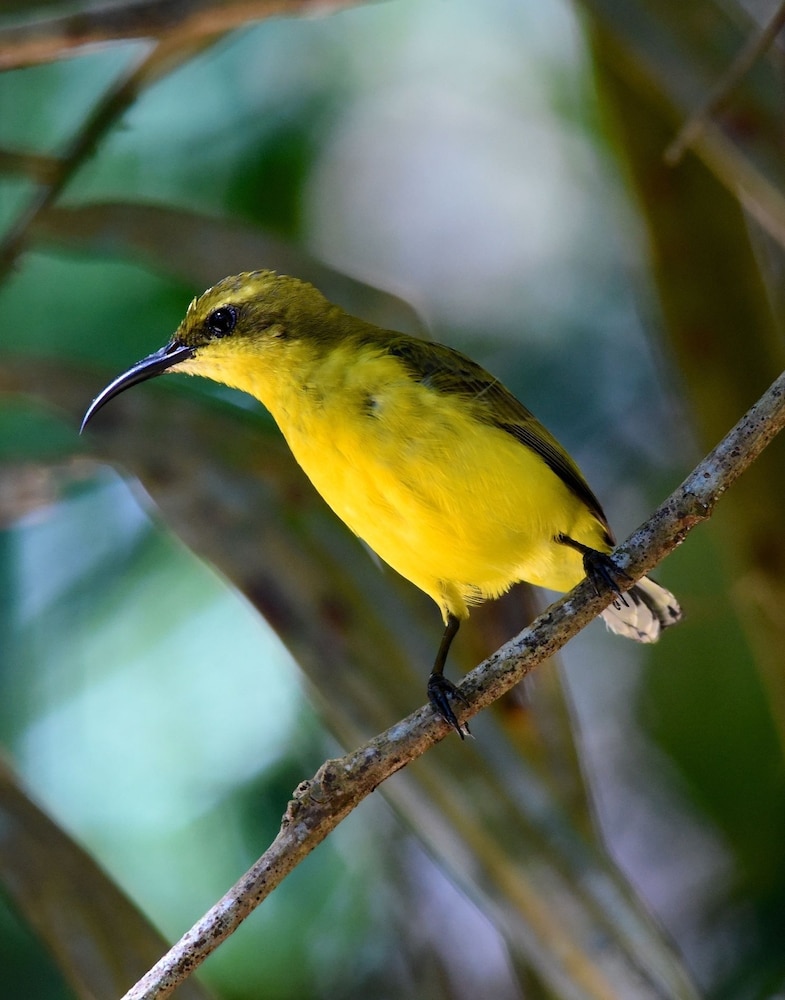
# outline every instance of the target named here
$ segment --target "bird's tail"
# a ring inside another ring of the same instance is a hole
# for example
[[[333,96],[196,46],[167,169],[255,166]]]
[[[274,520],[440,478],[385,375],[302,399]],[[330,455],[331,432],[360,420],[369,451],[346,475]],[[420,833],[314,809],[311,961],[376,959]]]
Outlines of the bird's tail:
[[[610,631],[642,643],[651,643],[657,641],[663,629],[678,622],[682,615],[681,608],[672,593],[647,577],[643,577],[632,588],[621,595],[601,615]]]

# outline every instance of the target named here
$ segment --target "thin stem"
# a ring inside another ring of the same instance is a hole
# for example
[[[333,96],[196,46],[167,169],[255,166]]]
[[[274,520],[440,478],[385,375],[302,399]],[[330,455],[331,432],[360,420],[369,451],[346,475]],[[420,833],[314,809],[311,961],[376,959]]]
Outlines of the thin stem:
[[[126,0],[122,3],[95,5],[88,13],[78,12],[41,17],[39,12],[27,22],[0,27],[0,70],[14,69],[58,60],[87,46],[134,39],[160,40],[170,33],[196,38],[221,34],[250,23],[274,16],[290,16],[320,11],[326,7],[323,0],[209,0]],[[329,10],[351,5],[358,0],[331,0]]]
[[[52,205],[81,166],[93,153],[98,145],[115,123],[135,101],[143,89],[203,48],[215,41],[216,36],[185,40],[179,37],[162,41],[141,57],[103,96],[72,139],[67,149],[59,159],[53,161],[51,173],[46,182],[40,186],[24,210],[20,213],[0,244],[0,281],[9,272],[26,245],[32,225],[44,211]]]
[[[759,32],[751,34],[748,40],[730,66],[718,81],[701,106],[688,118],[664,153],[665,162],[670,166],[676,166],[688,148],[692,146],[703,131],[710,119],[716,116],[728,102],[743,79],[762,55],[774,42],[776,37],[785,25],[785,2],[782,2]]]

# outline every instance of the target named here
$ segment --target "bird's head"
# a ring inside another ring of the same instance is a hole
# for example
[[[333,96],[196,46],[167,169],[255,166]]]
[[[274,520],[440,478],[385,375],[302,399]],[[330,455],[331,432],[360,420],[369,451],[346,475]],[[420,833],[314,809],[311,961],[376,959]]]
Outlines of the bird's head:
[[[336,324],[330,319],[341,312],[310,285],[297,279],[263,270],[227,277],[192,301],[181,324],[165,346],[137,363],[106,386],[92,402],[82,422],[81,430],[107,402],[131,386],[169,371],[201,375],[238,388],[249,389],[249,380],[260,371],[276,372],[285,357],[292,358],[292,342],[310,345],[310,349],[330,338],[328,331]]]

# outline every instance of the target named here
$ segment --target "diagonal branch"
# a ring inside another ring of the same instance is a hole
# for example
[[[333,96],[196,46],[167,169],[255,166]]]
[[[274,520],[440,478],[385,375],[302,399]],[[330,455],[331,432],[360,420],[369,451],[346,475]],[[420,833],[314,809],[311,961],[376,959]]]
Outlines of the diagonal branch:
[[[781,2],[761,30],[751,34],[747,42],[701,106],[687,119],[665,151],[664,160],[670,166],[677,166],[687,149],[691,147],[707,126],[709,120],[718,114],[730,100],[735,90],[760,57],[773,45],[778,35],[785,25],[785,2]]]
[[[0,70],[15,69],[63,58],[89,46],[133,39],[161,39],[172,33],[193,39],[221,34],[253,22],[272,17],[322,13],[353,4],[355,0],[228,0],[126,0],[121,3],[94,4],[87,10],[77,10],[48,17],[37,14],[24,22],[0,26]]]
[[[68,147],[62,156],[51,161],[51,169],[29,202],[12,224],[0,243],[0,280],[10,271],[27,244],[32,226],[42,213],[54,203],[80,168],[119,119],[133,104],[144,89],[207,46],[218,40],[219,35],[195,38],[176,35],[158,42],[151,50],[140,57],[100,99],[70,141]]]
[[[259,905],[293,868],[323,840],[380,783],[417,758],[451,731],[449,726],[424,707],[341,759],[327,760],[312,779],[301,783],[288,806],[278,836],[258,861],[214,907],[124,996],[123,1000],[164,1000]],[[691,529],[711,516],[717,501],[785,425],[785,377],[784,373],[680,486],[616,552],[617,562],[635,579],[652,568],[685,539]],[[531,625],[470,673],[460,687],[467,700],[466,718],[472,717],[524,678],[536,665],[559,649],[610,603],[611,595],[595,593],[586,580],[540,615]]]
[[[12,269],[29,241],[32,226],[45,211],[54,204],[75,175],[122,116],[136,101],[141,93],[160,79],[217,42],[231,30],[248,22],[278,15],[291,15],[323,8],[322,0],[235,0],[229,3],[217,3],[212,0],[172,0],[166,3],[139,0],[125,5],[108,5],[89,16],[75,14],[76,24],[69,16],[47,22],[55,38],[42,41],[38,36],[42,29],[40,21],[0,30],[0,71],[61,55],[63,48],[117,35],[141,36],[154,40],[154,44],[138,58],[101,97],[72,138],[63,154],[47,161],[45,173],[39,168],[39,186],[29,203],[19,214],[0,243],[0,281]],[[333,7],[352,4],[355,0],[334,0]],[[96,26],[97,35],[90,34],[87,25]],[[27,50],[25,40],[29,34],[31,49]]]

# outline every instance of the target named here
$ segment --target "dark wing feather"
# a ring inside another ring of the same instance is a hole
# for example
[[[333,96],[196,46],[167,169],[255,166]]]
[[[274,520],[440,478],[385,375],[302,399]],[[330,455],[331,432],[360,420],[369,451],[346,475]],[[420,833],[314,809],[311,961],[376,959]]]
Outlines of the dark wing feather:
[[[524,405],[501,383],[470,358],[444,345],[421,341],[401,335],[391,335],[385,345],[388,352],[401,359],[413,378],[440,392],[461,395],[474,405],[476,416],[481,420],[506,432],[539,456],[600,521],[612,539],[602,507],[577,466],[556,440]]]

